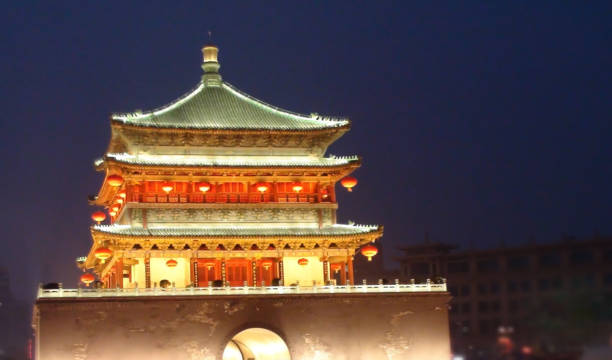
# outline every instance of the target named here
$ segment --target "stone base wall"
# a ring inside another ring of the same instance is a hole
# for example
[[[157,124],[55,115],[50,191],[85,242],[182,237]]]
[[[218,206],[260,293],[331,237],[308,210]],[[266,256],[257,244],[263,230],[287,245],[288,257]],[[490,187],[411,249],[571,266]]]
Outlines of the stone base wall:
[[[388,294],[325,294],[248,296],[250,295],[181,297],[171,296],[85,299],[75,298],[40,299],[35,307],[36,358],[40,360],[93,360],[118,359],[135,360],[180,359],[221,360],[226,345],[233,336],[244,329],[255,327],[271,330],[285,340],[293,360],[375,360],[382,359],[449,360],[450,347],[447,305],[450,299],[447,293],[392,293]]]

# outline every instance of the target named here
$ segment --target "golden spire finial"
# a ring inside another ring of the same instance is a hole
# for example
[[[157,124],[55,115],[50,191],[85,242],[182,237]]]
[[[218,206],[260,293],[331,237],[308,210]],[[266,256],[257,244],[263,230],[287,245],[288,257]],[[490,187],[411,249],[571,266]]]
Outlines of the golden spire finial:
[[[219,50],[218,47],[210,42],[212,37],[212,31],[209,30],[208,33],[209,40],[209,44],[204,46],[202,49],[203,59],[202,69],[204,70],[203,81],[207,84],[211,84],[213,85],[221,83],[221,78],[219,72],[220,65],[218,61],[218,54]]]

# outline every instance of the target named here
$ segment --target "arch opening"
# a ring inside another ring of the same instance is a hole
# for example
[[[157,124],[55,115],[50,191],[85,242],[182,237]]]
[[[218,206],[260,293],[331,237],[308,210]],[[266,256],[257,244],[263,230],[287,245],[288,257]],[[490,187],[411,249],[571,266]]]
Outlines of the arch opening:
[[[223,353],[223,360],[291,360],[288,348],[283,339],[277,334],[269,330],[262,328],[249,328],[238,333],[228,342]]]

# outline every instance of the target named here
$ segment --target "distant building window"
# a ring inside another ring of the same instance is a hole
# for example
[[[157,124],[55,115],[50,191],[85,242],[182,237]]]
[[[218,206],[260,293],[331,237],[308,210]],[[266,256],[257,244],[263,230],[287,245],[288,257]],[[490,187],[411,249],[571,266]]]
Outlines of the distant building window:
[[[526,256],[515,256],[508,258],[507,264],[509,270],[525,270],[529,268],[529,258]]]
[[[521,281],[521,291],[526,292],[532,291],[531,290],[531,284],[529,280],[525,280]]]
[[[498,271],[498,262],[494,259],[484,259],[486,260],[481,260],[477,262],[477,268],[479,272],[487,272]]]
[[[604,282],[606,286],[612,286],[612,273],[609,273],[605,274]]]
[[[477,288],[478,294],[482,295],[487,294],[487,285],[483,283],[479,283],[477,286]]]
[[[517,292],[518,288],[518,285],[516,281],[508,281],[507,286],[507,290],[509,293],[513,293]]]
[[[572,265],[576,265],[591,264],[593,261],[593,253],[589,250],[585,249],[581,249],[579,250],[575,250],[571,252],[570,259]]]
[[[542,291],[546,291],[547,290],[550,288],[550,283],[548,279],[540,279],[538,282],[538,289]]]
[[[539,265],[542,267],[559,267],[561,263],[561,259],[559,254],[553,253],[546,253],[548,254],[543,254],[539,256]]]
[[[449,273],[464,273],[469,272],[469,263],[467,262],[449,262],[447,266],[448,272]]]
[[[416,275],[428,275],[429,273],[429,264],[427,263],[413,263],[411,267],[412,273]]]
[[[490,326],[491,326],[493,331],[497,331],[500,327],[502,323],[500,319],[499,318],[495,318],[490,320]]]
[[[573,277],[572,283],[573,287],[577,288],[592,287],[595,285],[595,276],[592,274],[585,274],[581,275],[577,275]]]
[[[463,285],[462,287],[461,285],[460,292],[461,296],[469,296],[471,291],[470,290],[470,286],[468,285]]]
[[[479,303],[478,301],[478,312],[481,313],[487,313],[489,309],[488,303],[484,301],[480,301]]]
[[[500,302],[498,301],[493,301],[492,303],[491,301],[490,307],[492,312],[499,312],[500,310]]]
[[[499,292],[499,283],[497,282],[491,282],[489,289],[491,294],[498,294]]]
[[[470,332],[471,328],[471,324],[469,320],[464,320],[462,324],[463,325],[462,330],[463,333],[466,334]]]
[[[471,311],[471,303],[463,303],[461,307],[461,310],[462,314],[469,314]]]
[[[511,312],[515,312],[519,310],[519,302],[516,300],[511,300],[508,304],[508,310]]]
[[[557,277],[551,279],[551,288],[557,290],[561,289],[563,287],[563,283],[561,278]]]
[[[479,321],[479,330],[480,334],[487,334],[489,333],[491,329],[490,328],[489,321],[485,319],[483,319]]]

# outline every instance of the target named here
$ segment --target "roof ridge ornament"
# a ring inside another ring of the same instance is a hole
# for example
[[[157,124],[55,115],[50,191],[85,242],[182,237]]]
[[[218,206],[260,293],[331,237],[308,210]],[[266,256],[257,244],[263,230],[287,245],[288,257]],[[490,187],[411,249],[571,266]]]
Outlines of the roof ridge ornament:
[[[219,50],[217,46],[212,44],[208,44],[202,48],[203,60],[202,68],[205,74],[202,77],[202,81],[205,86],[220,86],[222,82],[222,78],[219,72],[220,65],[218,61],[218,54]],[[209,30],[209,39],[212,33]]]

